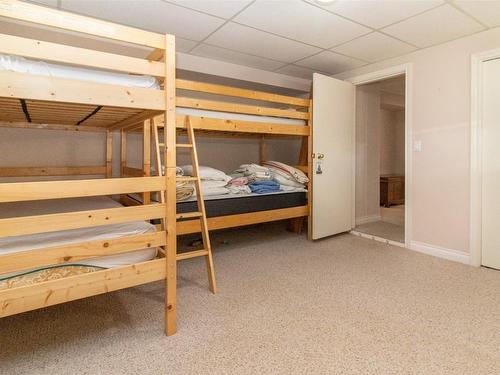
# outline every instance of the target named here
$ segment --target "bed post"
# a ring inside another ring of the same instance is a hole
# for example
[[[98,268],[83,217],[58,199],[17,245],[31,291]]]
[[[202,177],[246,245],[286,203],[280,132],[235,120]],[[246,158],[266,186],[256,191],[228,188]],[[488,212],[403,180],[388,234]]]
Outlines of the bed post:
[[[151,123],[149,119],[144,121],[143,126],[143,176],[146,177],[150,176],[151,166]],[[150,204],[151,200],[151,192],[143,192],[143,204]]]
[[[112,153],[113,135],[112,131],[108,130],[106,132],[106,178],[111,178],[112,176]]]
[[[127,156],[126,149],[126,143],[127,137],[126,130],[122,128],[120,131],[120,177],[125,177],[124,170],[126,166],[126,154]]]
[[[165,150],[164,156],[166,187],[166,204],[165,223],[167,236],[166,247],[166,265],[167,269],[165,305],[165,330],[167,335],[173,335],[176,331],[176,283],[177,279],[176,270],[177,258],[176,213],[176,102],[176,89],[175,36],[166,34],[166,46],[164,56],[166,69],[165,76],[165,109],[164,134]]]

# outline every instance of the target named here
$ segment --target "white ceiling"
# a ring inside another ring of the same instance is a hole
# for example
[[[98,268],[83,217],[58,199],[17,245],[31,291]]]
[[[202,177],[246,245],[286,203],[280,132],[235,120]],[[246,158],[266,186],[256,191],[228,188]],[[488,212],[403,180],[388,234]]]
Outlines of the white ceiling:
[[[195,55],[309,79],[314,71],[330,74],[334,74],[476,33],[500,25],[500,0],[398,0],[339,0],[326,3],[315,0],[32,0],[44,5],[158,32],[176,34],[179,51]]]

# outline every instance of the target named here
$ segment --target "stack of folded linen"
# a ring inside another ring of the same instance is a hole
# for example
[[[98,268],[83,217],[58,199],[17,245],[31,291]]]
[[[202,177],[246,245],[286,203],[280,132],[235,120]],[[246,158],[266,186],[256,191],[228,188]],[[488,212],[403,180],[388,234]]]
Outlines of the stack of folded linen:
[[[227,175],[222,171],[206,166],[200,166],[199,171],[201,183],[201,188],[203,196],[211,196],[229,194],[230,190],[226,186],[231,179],[231,177]],[[184,175],[193,176],[193,169],[191,165],[186,165],[181,167]],[[192,194],[196,195],[196,191]]]
[[[283,163],[275,161],[267,161],[262,163],[269,170],[273,180],[277,182],[281,185],[281,190],[291,190],[294,188],[305,188],[307,183],[309,182],[309,178],[300,170],[298,169]]]
[[[177,181],[176,184],[176,197],[177,201],[183,201],[188,199],[193,195],[195,191],[194,186],[190,182],[184,181]],[[180,167],[176,167],[176,176],[182,176],[184,175],[184,171]]]
[[[236,177],[229,181],[228,185],[226,186],[230,191],[231,194],[249,194],[252,192],[249,186],[248,185],[248,178],[246,177]]]
[[[271,175],[269,169],[263,166],[255,164],[243,164],[237,169],[233,172],[232,177],[236,178],[239,177],[246,177],[249,183],[256,182],[254,181],[271,180]]]

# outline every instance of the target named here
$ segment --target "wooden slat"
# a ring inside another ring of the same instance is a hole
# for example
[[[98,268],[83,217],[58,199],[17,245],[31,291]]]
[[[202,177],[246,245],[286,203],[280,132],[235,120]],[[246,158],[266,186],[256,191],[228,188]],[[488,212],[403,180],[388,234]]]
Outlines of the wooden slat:
[[[37,176],[54,176],[77,175],[102,175],[106,174],[106,167],[102,166],[83,166],[81,167],[6,167],[0,168],[0,176],[5,177],[14,177]]]
[[[206,250],[202,249],[203,250],[197,250],[181,253],[177,254],[177,261],[203,256],[206,256],[210,253]]]
[[[160,112],[157,111],[144,111],[142,112],[127,118],[121,121],[113,123],[109,128],[111,130],[121,129],[130,130],[129,128],[138,125],[143,126],[143,122],[144,120],[152,118]]]
[[[177,106],[180,107],[200,109],[216,111],[257,115],[279,117],[297,119],[308,119],[308,112],[303,112],[265,107],[250,105],[238,104],[226,102],[197,99],[184,97],[177,97]]]
[[[161,177],[137,177],[133,178],[92,179],[81,180],[59,181],[20,182],[12,183],[4,183],[0,184],[0,203],[4,202],[27,201],[31,200],[52,199],[119,194],[123,194],[148,191],[158,191],[165,190],[165,179]]]
[[[96,257],[122,253],[130,251],[161,246],[164,246],[166,242],[166,233],[164,231],[131,236],[127,236],[118,238],[104,239],[72,244],[68,244],[60,246],[0,255],[0,274],[4,273],[13,272],[40,267],[65,263],[70,262],[74,263],[84,259],[88,259]]]
[[[192,125],[195,130],[244,133],[267,134],[299,136],[308,136],[310,133],[310,128],[305,125],[288,125],[237,120],[231,120],[193,116],[189,116]],[[185,122],[186,115],[177,115],[177,121],[176,125],[177,129],[186,129]]]
[[[26,3],[15,0],[0,0],[0,16],[1,16],[58,28],[102,37],[160,49],[165,49],[165,35],[159,34],[138,29],[79,15],[72,13]]]
[[[142,169],[129,167],[123,167],[123,176],[141,177],[145,176],[144,175],[144,173]]]
[[[33,285],[4,290],[0,291],[0,317],[2,317],[83,298],[164,279],[166,275],[165,258],[114,268],[40,283]]]
[[[0,219],[0,237],[13,236],[48,232],[82,228],[128,222],[161,218],[164,214],[165,204],[154,204],[152,205],[144,205],[132,207],[122,207],[106,209],[93,210],[70,212],[42,215]]]
[[[246,98],[256,100],[278,103],[287,104],[295,106],[308,107],[309,105],[309,100],[305,99],[269,93],[220,85],[186,80],[176,79],[176,85],[177,89],[181,89],[222,95],[226,96]]]
[[[23,122],[14,122],[0,121],[0,127],[8,128],[31,129],[40,129],[53,130],[72,131],[95,132],[106,132],[106,128],[91,126],[80,126],[57,124],[31,123]]]
[[[308,216],[308,206],[298,206],[300,207],[295,207],[273,210],[262,211],[235,215],[231,215],[208,218],[208,226],[209,230],[215,230],[242,226],[287,219],[304,216]],[[177,222],[177,234],[182,235],[200,232],[200,223],[196,220],[189,221],[181,221]]]
[[[163,110],[165,105],[163,101],[164,95],[164,90],[140,88],[135,88],[84,81],[34,75],[7,71],[0,71],[0,96],[27,99],[51,101],[75,103],[132,108],[136,108],[156,110]]]
[[[17,55],[25,57],[50,61],[79,65],[93,68],[114,70],[121,72],[156,76],[161,78],[165,73],[165,66],[163,63],[115,54],[53,43],[38,40],[19,37],[4,34],[0,34],[0,52],[6,54]]]

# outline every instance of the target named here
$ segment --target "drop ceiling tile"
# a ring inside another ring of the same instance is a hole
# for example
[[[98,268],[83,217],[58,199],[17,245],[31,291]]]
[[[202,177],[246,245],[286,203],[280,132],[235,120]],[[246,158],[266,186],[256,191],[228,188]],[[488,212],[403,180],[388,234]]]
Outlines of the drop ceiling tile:
[[[370,62],[374,62],[401,55],[408,53],[416,49],[415,47],[385,35],[374,31],[373,33],[366,35],[337,47],[336,47],[331,50],[337,52]]]
[[[287,65],[287,66],[280,68],[274,72],[279,73],[296,77],[313,80],[312,79],[312,77],[313,73],[317,72],[316,70],[299,66],[295,65]]]
[[[484,29],[484,27],[472,19],[450,5],[447,4],[406,20],[383,29],[382,31],[409,43],[422,47],[426,47],[444,42],[475,33]]]
[[[363,61],[338,54],[333,52],[328,51],[324,51],[316,55],[311,56],[300,61],[295,64],[297,65],[307,67],[315,70],[325,72],[329,74],[336,74],[345,71],[353,69],[368,64]]]
[[[194,47],[199,43],[191,40],[176,37],[176,51],[179,52],[188,52]]]
[[[314,47],[290,40],[248,27],[229,22],[209,37],[205,42],[209,44],[227,48],[241,52],[285,62],[292,62],[313,54],[319,52],[319,48]]]
[[[289,0],[285,1],[277,0],[258,0],[234,18],[234,21],[240,23],[292,39],[324,48],[329,48],[370,32],[370,29],[325,11],[300,0]]]
[[[414,1],[408,0],[398,2],[393,0],[359,0],[355,1],[349,0],[344,0],[336,1],[328,5],[321,5],[318,1],[310,0],[310,2],[318,5],[325,9],[348,18],[365,25],[375,28],[380,28],[405,19],[443,3],[443,0],[418,0]]]
[[[168,0],[168,2],[203,12],[227,19],[232,17],[250,3],[251,3],[251,0]]]
[[[239,52],[205,44],[201,44],[191,51],[191,54],[232,63],[256,68],[266,70],[274,70],[286,64],[285,63],[246,54]]]
[[[62,9],[95,17],[143,29],[161,33],[171,33],[177,36],[193,40],[201,40],[207,36],[225,22],[222,19],[194,11],[158,0],[140,1],[128,1],[125,5],[117,1],[112,1],[96,0],[92,1],[82,0],[62,0]]]
[[[466,0],[460,0],[458,1],[454,1],[454,3],[463,10],[474,17],[481,22],[485,24],[490,27],[495,27],[500,25],[500,1],[496,1]]]

